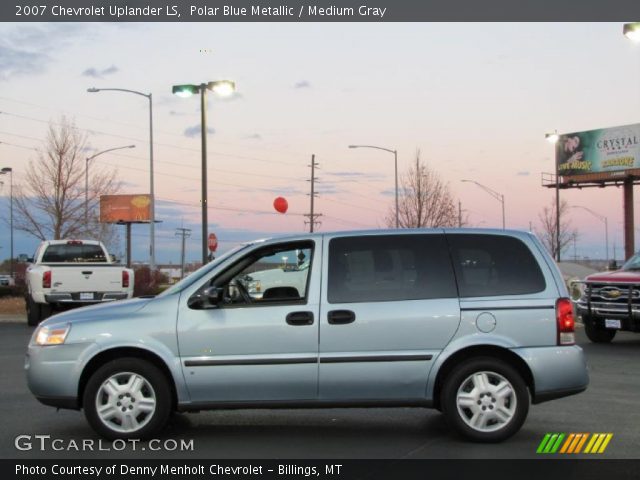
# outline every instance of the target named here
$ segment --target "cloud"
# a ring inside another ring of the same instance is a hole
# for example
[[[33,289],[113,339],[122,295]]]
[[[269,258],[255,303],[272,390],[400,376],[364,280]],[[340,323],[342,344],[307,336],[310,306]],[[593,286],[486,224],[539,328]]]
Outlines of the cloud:
[[[15,77],[41,74],[45,72],[54,59],[49,52],[59,53],[66,48],[75,43],[77,37],[91,31],[85,26],[80,24],[60,23],[50,23],[52,24],[28,25],[19,24],[7,32],[5,31],[0,39],[0,81],[5,81]],[[51,45],[56,46],[53,51]]]
[[[88,68],[83,71],[81,75],[93,78],[100,79],[104,78],[104,77],[115,73],[119,71],[119,70],[115,65],[111,65],[110,67],[100,70],[93,67]]]
[[[520,171],[515,175],[520,176],[529,176],[530,174],[530,172],[528,171]]]
[[[260,134],[256,133],[253,134],[249,135],[248,135],[244,137],[244,139],[255,140],[262,140],[262,136]]]
[[[302,80],[295,83],[293,88],[297,89],[310,88],[311,88],[311,83],[306,80]]]
[[[366,181],[377,181],[388,178],[387,176],[379,173],[371,173],[356,171],[340,171],[338,172],[325,172],[325,175],[328,175],[342,178],[341,182]]]
[[[183,133],[186,137],[191,138],[198,137],[201,133],[201,126],[202,125],[199,124],[192,126],[185,129]],[[215,134],[215,130],[211,127],[207,127],[207,133],[211,135]]]
[[[0,81],[4,81],[16,76],[43,73],[46,69],[46,65],[50,62],[50,57],[44,53],[34,52],[2,46],[0,44]]]

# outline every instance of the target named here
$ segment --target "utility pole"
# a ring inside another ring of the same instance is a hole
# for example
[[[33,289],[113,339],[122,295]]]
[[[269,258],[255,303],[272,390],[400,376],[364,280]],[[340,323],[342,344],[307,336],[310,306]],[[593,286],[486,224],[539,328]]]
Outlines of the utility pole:
[[[180,279],[184,278],[185,258],[185,243],[187,238],[191,236],[191,229],[185,228],[179,227],[181,228],[176,228],[175,236],[181,236],[181,263],[180,261],[181,269],[181,274]]]
[[[317,195],[315,191],[315,182],[317,179],[315,176],[315,169],[319,164],[315,162],[315,155],[312,155],[311,169],[311,177],[309,181],[310,183],[310,214],[304,214],[304,216],[309,218],[309,220],[305,221],[305,225],[309,223],[310,229],[310,233],[314,233],[314,226],[322,223],[315,220],[323,214],[316,214],[314,208],[314,199]]]

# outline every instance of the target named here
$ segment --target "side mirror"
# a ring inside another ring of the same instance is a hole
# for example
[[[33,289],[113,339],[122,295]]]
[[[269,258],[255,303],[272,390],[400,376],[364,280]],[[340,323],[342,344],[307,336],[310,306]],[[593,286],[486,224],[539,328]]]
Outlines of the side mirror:
[[[202,293],[196,294],[190,297],[187,302],[187,306],[192,309],[203,309],[210,305],[215,306],[222,302],[223,298],[223,289],[219,287],[207,287]]]
[[[204,290],[203,295],[212,305],[216,305],[220,303],[223,299],[224,289],[219,287],[209,287]]]

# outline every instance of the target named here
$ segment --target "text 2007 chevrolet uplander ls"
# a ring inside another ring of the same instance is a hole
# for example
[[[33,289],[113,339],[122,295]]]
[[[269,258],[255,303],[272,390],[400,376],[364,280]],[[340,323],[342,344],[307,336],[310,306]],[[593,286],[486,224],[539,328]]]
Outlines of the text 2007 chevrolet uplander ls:
[[[552,259],[531,233],[497,230],[443,229],[314,234],[253,242],[217,259],[158,296],[84,308],[53,316],[38,327],[28,348],[26,363],[29,388],[41,402],[57,407],[83,409],[92,428],[107,438],[149,437],[165,425],[172,410],[187,411],[217,408],[267,407],[421,406],[439,408],[458,432],[475,441],[500,441],[520,430],[531,404],[582,392],[589,382],[582,350],[574,344],[574,317],[563,280]]]

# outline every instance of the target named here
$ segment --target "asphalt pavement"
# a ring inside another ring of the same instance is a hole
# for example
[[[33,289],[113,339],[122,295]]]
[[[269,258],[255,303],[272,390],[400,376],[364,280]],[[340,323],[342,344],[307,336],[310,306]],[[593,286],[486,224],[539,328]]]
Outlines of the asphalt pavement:
[[[613,433],[613,437],[605,452],[597,458],[640,458],[640,334],[620,332],[612,344],[598,345],[589,343],[582,329],[578,329],[578,342],[585,350],[590,370],[591,384],[585,393],[531,407],[528,418],[520,432],[506,442],[486,445],[466,442],[451,432],[439,411],[416,408],[328,409],[298,410],[225,410],[175,415],[167,431],[153,444],[145,443],[122,445],[100,440],[87,424],[82,412],[59,410],[42,405],[28,392],[23,367],[25,349],[33,329],[19,323],[0,323],[0,408],[2,412],[0,458],[28,459],[33,458],[140,458],[198,458],[221,459],[254,458],[342,459],[351,458],[413,459],[432,458],[534,458],[539,444],[547,432]],[[186,451],[180,449],[180,441],[193,448]],[[17,440],[23,450],[16,449],[16,437],[27,435]],[[81,451],[83,442],[93,448]],[[164,446],[170,449],[153,450]]]

